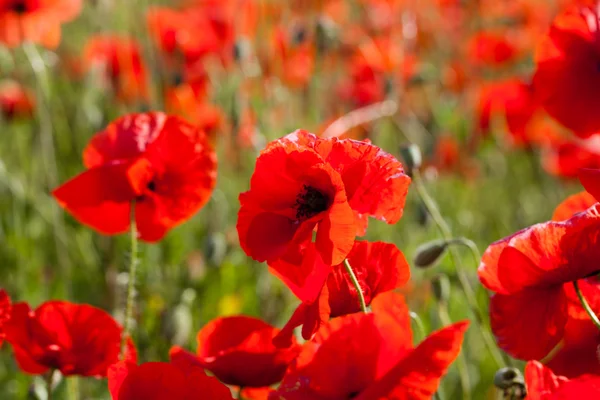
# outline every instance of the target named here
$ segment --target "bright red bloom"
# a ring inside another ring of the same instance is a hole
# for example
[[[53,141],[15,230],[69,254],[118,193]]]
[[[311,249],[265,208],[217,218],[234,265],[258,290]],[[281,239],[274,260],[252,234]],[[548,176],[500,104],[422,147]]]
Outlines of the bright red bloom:
[[[4,328],[7,341],[12,345],[16,361],[23,372],[31,374],[43,374],[51,369],[59,370],[63,375],[106,376],[107,368],[118,360],[121,338],[121,328],[113,318],[103,310],[84,304],[80,305],[62,301],[50,301],[42,304],[36,310],[31,310],[28,304],[20,302],[13,305],[10,319],[5,324]]]
[[[484,254],[478,272],[483,286],[497,293],[491,299],[490,308],[491,326],[500,347],[515,358],[527,360],[544,358],[567,334],[567,323],[573,313],[569,308],[569,293],[573,281],[581,280],[598,272],[597,260],[600,255],[600,212],[596,206],[583,213],[577,214],[567,221],[561,222],[552,221],[535,225],[490,245]]]
[[[563,376],[557,376],[548,368],[536,361],[531,361],[527,363],[525,370],[525,381],[527,389],[527,400],[549,400],[572,399],[581,398],[583,399],[600,398],[600,376],[596,375],[584,375],[575,379],[570,380]]]
[[[548,33],[541,41],[537,50],[536,59],[537,67],[534,78],[534,85],[536,94],[546,111],[559,122],[580,136],[587,137],[600,131],[600,117],[596,111],[600,108],[600,100],[597,95],[600,85],[600,76],[597,71],[600,60],[600,42],[599,29],[600,23],[596,7],[582,6],[574,4],[556,17]]]
[[[362,232],[365,224],[357,222],[366,214],[393,224],[401,218],[410,179],[404,172],[401,164],[394,157],[368,142],[361,142],[349,139],[321,139],[305,131],[297,131],[269,144],[258,158],[249,191],[240,195],[241,208],[239,212],[237,227],[241,246],[249,256],[259,261],[274,261],[300,244],[311,240],[312,232],[316,228],[316,250],[327,265],[340,264],[352,248],[357,231]]]
[[[33,113],[35,105],[35,98],[31,91],[27,89],[15,81],[9,80],[0,81],[0,113],[8,120],[20,117],[30,117]]]
[[[532,123],[536,114],[539,109],[539,106],[534,96],[531,86],[517,79],[513,79],[505,81],[486,85],[482,87],[479,96],[479,102],[477,110],[479,128],[482,134],[487,134],[493,127],[494,118],[500,117],[499,121],[505,122],[509,141],[516,146],[528,145],[532,139],[532,128],[536,127]]]
[[[317,254],[313,243],[309,243],[300,254],[287,257],[270,264],[270,270],[285,283],[302,302],[277,338],[276,344],[287,346],[296,326],[303,325],[303,337],[308,340],[319,328],[321,324],[327,322],[330,318],[354,313],[360,311],[360,301],[355,288],[343,264],[330,267],[324,263]],[[379,294],[401,287],[409,280],[410,274],[409,266],[402,253],[395,245],[381,242],[356,241],[347,258],[361,286],[366,306]]]
[[[111,88],[120,99],[127,102],[147,98],[148,94],[147,79],[147,68],[144,63],[141,50],[137,42],[130,38],[115,36],[96,36],[89,39],[83,51],[84,65],[87,71],[99,69],[106,81],[106,85]]]
[[[178,117],[171,116],[158,112],[139,114],[131,114],[116,120],[103,131],[94,136],[84,152],[84,164],[89,169],[58,188],[52,193],[58,202],[78,220],[100,232],[109,235],[123,233],[129,229],[131,203],[135,200],[135,216],[137,229],[142,240],[151,242],[160,240],[168,230],[190,218],[208,201],[216,180],[216,157],[203,132]]]
[[[597,201],[592,195],[585,191],[574,194],[568,197],[556,207],[551,220],[558,221],[563,221],[570,218],[577,213],[582,212],[593,206]]]
[[[551,132],[548,139],[542,155],[542,164],[545,170],[550,173],[561,177],[572,178],[577,177],[580,169],[585,168],[600,168],[600,138],[594,136],[584,140],[575,137],[553,137]]]
[[[269,398],[292,400],[330,400],[353,399],[367,400],[384,398],[395,399],[430,399],[437,389],[440,379],[459,353],[464,333],[468,325],[468,321],[455,324],[433,333],[415,348],[413,348],[409,314],[401,294],[390,292],[379,296],[372,302],[373,313],[357,313],[337,318],[322,327],[313,340],[305,344],[301,353],[288,370],[279,389]]]
[[[195,359],[204,367],[225,383],[238,386],[259,388],[269,386],[280,381],[284,374],[287,367],[300,351],[300,346],[293,340],[288,348],[276,348],[272,343],[273,339],[280,331],[259,319],[243,316],[216,318],[200,330],[197,337],[198,343],[197,356],[187,353],[191,358]]]
[[[138,366],[132,363],[120,362],[110,367],[108,374],[108,384],[113,400],[135,400],[139,399],[150,400],[175,399],[180,400],[194,400],[204,398],[213,400],[233,400],[230,390],[215,378],[207,376],[202,367],[196,363],[190,362],[187,357],[173,356],[170,363],[158,362],[145,363]]]
[[[0,43],[10,48],[19,46],[23,42],[28,41],[39,44],[49,48],[54,48],[58,46],[61,36],[61,24],[72,20],[80,13],[82,6],[82,0],[0,0]]]
[[[4,329],[4,325],[7,323],[10,318],[11,312],[11,302],[9,297],[5,290],[0,289],[0,349],[6,336]]]

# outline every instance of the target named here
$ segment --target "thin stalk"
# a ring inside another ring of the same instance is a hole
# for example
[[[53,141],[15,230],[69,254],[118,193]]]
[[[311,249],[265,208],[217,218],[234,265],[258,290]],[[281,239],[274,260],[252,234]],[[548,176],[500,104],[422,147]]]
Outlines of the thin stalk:
[[[471,387],[468,369],[468,364],[464,352],[459,352],[457,359],[457,367],[461,384],[462,390],[463,399],[471,399]],[[448,308],[446,302],[442,301],[438,301],[438,315],[441,321],[444,326],[450,325],[452,322],[448,312]]]
[[[479,307],[474,290],[469,281],[469,278],[459,262],[459,256],[451,245],[448,250],[453,263],[460,283],[470,308],[475,317],[477,326],[485,344],[493,358],[499,368],[506,366],[504,359],[499,351],[491,334],[483,325],[484,321],[484,315]],[[415,169],[413,172],[413,181],[418,194],[438,228],[443,239],[449,242],[453,241],[451,230],[445,221],[435,203],[425,188],[419,170]]]
[[[55,373],[55,369],[51,369],[48,373],[46,377],[47,400],[52,400],[53,386],[53,381]]]
[[[236,397],[238,400],[242,400],[243,398],[242,394],[243,390],[243,388],[244,387],[240,386],[237,394],[237,397]]]
[[[582,306],[586,312],[590,317],[595,326],[599,329],[600,329],[600,320],[591,307],[583,295],[579,287],[578,282],[576,279],[574,282],[573,280],[573,285],[580,302]]]
[[[131,324],[133,317],[133,312],[135,297],[135,283],[138,260],[137,256],[138,250],[138,245],[137,232],[135,220],[135,201],[132,201],[131,205],[130,228],[130,247],[131,251],[130,256],[130,261],[128,273],[127,299],[126,301],[124,325],[123,330],[121,346],[121,356],[125,356],[126,346],[126,342],[131,333]]]
[[[367,313],[367,308],[362,289],[354,272],[347,259],[344,260],[344,265],[347,272],[350,277],[353,284],[358,294],[360,305],[362,312]]]
[[[70,377],[67,380],[67,392],[68,400],[79,400],[79,380],[78,376],[75,375]]]

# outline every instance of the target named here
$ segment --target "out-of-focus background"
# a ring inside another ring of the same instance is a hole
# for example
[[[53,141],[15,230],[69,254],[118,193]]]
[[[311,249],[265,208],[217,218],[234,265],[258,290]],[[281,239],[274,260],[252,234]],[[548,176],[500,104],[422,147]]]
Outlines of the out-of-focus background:
[[[176,344],[195,350],[195,332],[213,317],[240,313],[258,316],[281,327],[298,303],[290,291],[268,272],[267,266],[250,260],[239,247],[235,226],[240,192],[247,190],[257,154],[267,142],[300,128],[320,134],[366,139],[397,156],[408,143],[418,144],[422,152],[425,185],[455,237],[470,238],[483,251],[488,244],[530,224],[550,219],[555,206],[569,194],[582,189],[574,178],[578,167],[600,165],[600,146],[592,141],[574,141],[569,133],[549,120],[535,102],[530,84],[535,47],[561,5],[543,0],[199,0],[193,1],[87,0],[80,14],[61,20],[62,36],[58,47],[29,43],[0,47],[0,283],[14,298],[36,304],[56,298],[96,305],[122,318],[128,256],[128,237],[102,237],[64,213],[50,195],[52,189],[83,170],[82,151],[93,134],[121,115],[135,111],[161,110],[180,115],[206,130],[219,153],[218,184],[207,207],[156,244],[141,244],[135,338],[142,361],[167,360],[169,347]],[[448,257],[429,269],[412,268],[412,279],[403,291],[427,334],[451,321],[473,318],[459,285],[454,264]],[[371,220],[367,238],[395,243],[411,261],[418,246],[441,236],[412,186],[402,220],[394,226]],[[469,329],[463,348],[469,380],[466,390],[473,399],[493,398],[492,379],[498,367],[483,345],[477,328]],[[19,373],[8,345],[0,351],[0,399],[33,397],[38,380]],[[477,282],[475,258],[467,248],[459,248],[459,262],[467,271],[483,310],[487,309],[488,293]],[[466,398],[458,374],[458,360],[440,388],[446,399]],[[105,381],[88,379],[79,382],[84,399],[109,399]],[[444,274],[451,284],[448,304],[436,301],[430,282]],[[423,338],[415,322],[415,341]]]

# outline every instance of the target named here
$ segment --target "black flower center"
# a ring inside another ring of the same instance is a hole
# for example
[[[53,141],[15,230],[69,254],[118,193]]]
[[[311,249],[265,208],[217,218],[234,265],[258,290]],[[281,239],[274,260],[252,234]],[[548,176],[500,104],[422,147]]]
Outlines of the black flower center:
[[[27,1],[25,0],[13,0],[12,5],[9,1],[10,6],[10,10],[18,14],[23,14],[27,12],[28,10]]]
[[[152,192],[155,192],[156,190],[156,185],[155,181],[150,181],[147,185],[147,189]]]
[[[327,196],[313,187],[304,184],[303,190],[297,197],[295,205],[296,211],[296,219],[307,219],[317,214],[326,210],[329,206],[329,200]]]

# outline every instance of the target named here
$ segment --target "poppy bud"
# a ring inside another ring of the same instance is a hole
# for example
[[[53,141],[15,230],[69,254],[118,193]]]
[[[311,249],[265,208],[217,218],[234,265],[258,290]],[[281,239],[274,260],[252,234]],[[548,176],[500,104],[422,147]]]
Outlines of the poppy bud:
[[[415,257],[414,258],[414,265],[421,268],[427,268],[433,266],[439,259],[443,255],[445,251],[448,246],[448,242],[441,240],[436,240],[429,242],[422,245],[417,248]]]
[[[450,296],[450,292],[451,288],[450,282],[447,276],[443,274],[438,274],[432,278],[431,284],[433,293],[435,297],[438,302],[448,302]]]
[[[327,17],[323,16],[318,19],[316,26],[315,35],[315,40],[317,48],[320,54],[324,53],[334,45],[336,38],[337,34],[336,30],[337,28],[334,22]]]
[[[524,399],[526,395],[525,385],[523,377],[521,373],[518,369],[511,367],[504,367],[497,371],[494,377],[494,385],[503,392],[504,398],[511,399]]]
[[[408,145],[400,147],[400,153],[402,157],[405,162],[405,166],[406,166],[409,173],[416,169],[420,168],[422,164],[422,157],[420,149],[417,145],[413,144]]]

